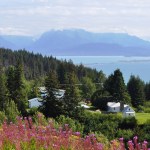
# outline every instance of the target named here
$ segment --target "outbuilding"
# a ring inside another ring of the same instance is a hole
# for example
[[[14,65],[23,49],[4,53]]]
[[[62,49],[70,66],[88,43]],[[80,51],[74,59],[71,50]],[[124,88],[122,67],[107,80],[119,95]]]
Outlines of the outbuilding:
[[[36,107],[38,107],[42,105],[42,99],[38,98],[33,98],[29,100],[28,99],[29,104],[29,108]]]
[[[135,115],[135,111],[129,106],[127,106],[123,111],[123,117],[131,117],[129,116],[134,117]]]

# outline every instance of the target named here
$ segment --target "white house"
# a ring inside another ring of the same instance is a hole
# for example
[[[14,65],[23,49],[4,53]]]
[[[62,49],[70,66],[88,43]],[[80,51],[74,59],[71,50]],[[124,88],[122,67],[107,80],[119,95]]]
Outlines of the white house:
[[[125,107],[123,111],[123,115],[124,117],[128,117],[133,116],[134,118],[135,114],[135,112],[130,106],[126,106],[128,107]]]
[[[31,108],[34,107],[38,107],[42,105],[42,99],[38,98],[35,98],[28,100],[30,109]]]
[[[109,102],[107,103],[108,111],[109,112],[120,112],[120,103],[118,102],[119,103],[113,102]],[[129,105],[124,104],[124,108],[128,106]]]
[[[62,98],[64,96],[65,92],[65,90],[61,89],[56,89],[56,91],[54,93],[55,97],[58,99]],[[46,87],[40,87],[38,88],[40,93],[41,93],[41,97],[44,98],[47,96],[47,92]]]
[[[42,105],[42,100],[47,96],[47,92],[45,87],[39,87],[39,90],[41,94],[41,98],[35,98],[28,100],[29,104],[30,109],[31,108],[34,107],[38,107]],[[65,94],[65,90],[59,89],[57,89],[54,94],[55,96],[58,100],[62,98],[63,98],[64,94]]]
[[[86,109],[87,109],[91,108],[89,106],[85,104],[81,104],[81,108],[82,107]]]
[[[108,102],[107,104],[108,108],[108,112],[117,113],[115,112],[120,112],[120,103],[118,102],[119,103],[113,102]],[[124,117],[131,116],[135,116],[135,111],[128,105],[124,104],[124,110],[122,112]]]
[[[65,90],[61,89],[57,89],[59,90],[55,90],[57,91],[54,93],[56,98],[59,99],[63,97],[65,93]]]

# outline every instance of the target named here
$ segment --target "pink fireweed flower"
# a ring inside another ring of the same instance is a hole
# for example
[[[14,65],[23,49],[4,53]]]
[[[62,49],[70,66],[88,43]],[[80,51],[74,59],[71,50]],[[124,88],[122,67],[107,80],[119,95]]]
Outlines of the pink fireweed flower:
[[[124,138],[122,137],[123,138],[119,138],[120,144],[120,150],[124,150],[124,141],[123,143]]]
[[[75,132],[76,137],[77,136],[80,136],[80,132]]]
[[[123,142],[124,138],[123,137],[118,139],[120,140],[118,141]]]
[[[103,145],[101,143],[97,143],[97,150],[103,150]]]
[[[128,146],[129,150],[134,150],[134,145],[131,139],[129,142],[128,140]]]
[[[147,146],[148,142],[144,140],[144,142],[142,144],[142,148],[143,150],[147,150]]]

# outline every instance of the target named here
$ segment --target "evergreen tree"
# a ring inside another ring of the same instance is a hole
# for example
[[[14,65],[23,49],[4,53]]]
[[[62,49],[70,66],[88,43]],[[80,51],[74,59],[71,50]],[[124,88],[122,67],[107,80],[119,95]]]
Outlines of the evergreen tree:
[[[85,76],[82,80],[82,84],[81,88],[82,92],[82,97],[86,99],[91,99],[92,94],[96,91],[96,86],[95,85],[90,78],[86,77]]]
[[[74,72],[70,72],[72,73],[68,73],[67,84],[67,85],[65,89],[66,90],[65,93],[63,102],[65,103],[63,105],[64,109],[64,113],[67,115],[71,116],[75,116],[75,112],[77,112],[76,110],[78,109],[79,103],[81,99],[80,98],[80,93],[78,87],[76,85],[78,82],[77,78]]]
[[[14,100],[16,96],[15,93],[16,88],[15,85],[15,81],[14,83],[15,79],[15,70],[14,66],[10,66],[7,71],[7,87],[9,94],[9,99],[13,99]]]
[[[19,111],[21,111],[22,114],[25,114],[26,112],[27,95],[25,85],[24,81],[25,82],[23,71],[23,69],[22,65],[18,63],[15,67],[12,66],[8,68],[7,77],[7,86],[9,94],[9,98],[10,100],[14,100],[14,101],[17,106]]]
[[[138,108],[138,106],[143,105],[145,97],[144,92],[144,82],[138,77],[136,77],[132,75],[130,78],[128,83],[127,84],[127,88],[131,97],[132,102],[131,100],[131,102],[134,107]]]
[[[5,114],[7,118],[7,121],[10,122],[15,122],[17,120],[17,116],[20,116],[20,114],[17,108],[17,106],[13,100],[11,100],[7,102],[6,105],[5,109],[4,110]]]
[[[85,77],[87,75],[87,71],[83,65],[84,64],[80,64],[78,67],[78,71],[77,72],[79,81],[81,81],[83,77]]]
[[[116,102],[120,102],[121,104],[120,108],[122,112],[124,105],[122,104],[127,103],[129,104],[130,102],[130,97],[127,92],[126,85],[125,85],[123,77],[121,71],[118,69],[114,71],[114,74],[111,74],[108,78],[105,85],[105,89],[112,95]]]
[[[103,84],[104,86],[106,79],[106,75],[102,72],[104,71],[99,71],[97,74],[96,81],[95,79],[96,85],[96,89],[98,90],[102,90],[103,88]]]
[[[146,100],[150,100],[150,82],[148,83],[146,83],[145,86],[144,90],[145,92],[145,96]]]
[[[8,94],[6,86],[6,78],[4,73],[3,72],[1,67],[0,69],[0,111],[3,111],[6,106],[7,100],[8,102]]]
[[[45,85],[47,92],[47,97],[44,99],[43,104],[41,108],[42,111],[46,117],[56,117],[62,113],[62,101],[56,97],[56,95],[58,91],[58,80],[56,72],[52,71],[50,71],[50,72],[46,78],[45,81]]]

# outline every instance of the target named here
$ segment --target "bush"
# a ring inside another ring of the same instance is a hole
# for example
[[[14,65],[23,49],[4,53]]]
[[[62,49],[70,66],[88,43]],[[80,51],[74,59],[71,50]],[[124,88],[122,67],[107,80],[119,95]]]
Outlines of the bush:
[[[1,126],[2,122],[3,124],[6,119],[5,113],[1,111],[0,112],[0,124]]]
[[[69,125],[69,129],[70,128],[75,132],[76,131],[80,131],[78,132],[83,133],[83,124],[82,126],[79,122],[68,117],[66,117],[63,115],[62,115],[58,117],[57,116],[56,120],[59,124],[63,126],[64,127],[67,123]]]
[[[129,129],[127,130],[123,130],[119,129],[117,132],[117,136],[118,138],[123,137],[126,142],[130,139],[132,139],[134,135],[134,131]]]
[[[121,129],[135,129],[137,126],[137,121],[135,117],[125,117],[127,118],[123,118],[123,119],[119,126]]]
[[[17,118],[20,114],[17,108],[17,106],[13,100],[9,100],[11,101],[7,102],[6,107],[4,111],[7,118],[7,122],[13,122],[13,123],[17,121]]]

